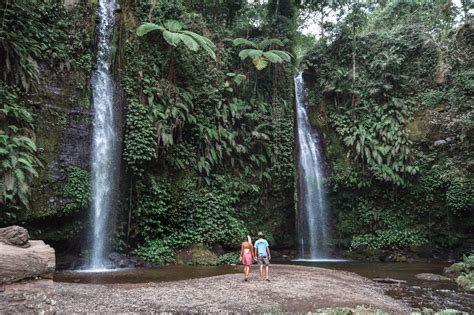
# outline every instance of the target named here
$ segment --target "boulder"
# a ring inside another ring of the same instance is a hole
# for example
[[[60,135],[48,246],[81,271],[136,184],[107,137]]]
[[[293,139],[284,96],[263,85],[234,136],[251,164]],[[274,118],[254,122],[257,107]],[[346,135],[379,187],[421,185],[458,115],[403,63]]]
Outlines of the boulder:
[[[451,281],[451,279],[447,277],[441,275],[430,273],[420,273],[415,275],[415,277],[418,279],[432,281]]]
[[[438,140],[434,142],[434,146],[439,146],[444,145],[448,143],[446,140]]]
[[[16,246],[23,247],[25,248],[30,246],[29,241],[28,243],[29,237],[28,231],[24,228],[19,226],[8,226],[10,227],[0,228],[0,242],[4,243],[4,244]]]
[[[457,283],[460,290],[468,292],[474,292],[474,275],[472,274],[468,275],[462,275],[456,278],[456,283]]]
[[[443,272],[447,277],[454,278],[458,277],[462,272],[463,270],[463,263],[455,263],[450,266],[445,268],[444,267],[444,272]]]
[[[22,279],[39,277],[44,278],[52,278],[55,268],[55,252],[53,248],[39,240],[29,241],[30,246],[26,248],[9,245],[0,243],[0,284],[8,282],[17,281]]]

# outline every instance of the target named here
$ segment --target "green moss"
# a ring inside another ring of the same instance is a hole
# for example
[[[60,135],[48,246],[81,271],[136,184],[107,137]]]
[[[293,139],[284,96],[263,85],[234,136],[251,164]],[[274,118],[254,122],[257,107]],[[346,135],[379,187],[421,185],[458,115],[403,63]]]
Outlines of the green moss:
[[[187,248],[183,249],[178,252],[175,257],[176,264],[195,265],[208,265],[212,263],[217,260],[217,255],[211,251],[205,246],[201,244],[197,244]]]
[[[410,132],[410,139],[413,141],[418,141],[424,139],[426,139],[427,135],[430,133],[429,126],[427,123],[427,119],[424,112],[423,112],[418,115],[415,115],[413,119],[409,122],[408,121],[407,127]]]

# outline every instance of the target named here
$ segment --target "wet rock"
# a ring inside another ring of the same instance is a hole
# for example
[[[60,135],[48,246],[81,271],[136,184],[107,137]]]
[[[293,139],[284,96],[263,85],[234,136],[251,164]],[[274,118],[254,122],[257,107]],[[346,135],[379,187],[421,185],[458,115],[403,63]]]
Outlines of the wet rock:
[[[418,279],[432,281],[451,281],[451,279],[447,277],[441,275],[430,273],[420,273],[415,275],[415,277]]]
[[[436,146],[434,147],[444,145],[448,143],[446,140],[438,140],[434,142],[434,146]]]
[[[119,253],[114,252],[110,254],[109,254],[108,258],[110,262],[110,268],[125,268],[142,267],[143,263],[139,262],[139,260],[137,257],[124,255]]]
[[[379,256],[379,260],[383,262],[406,262],[409,260],[407,256],[402,253],[398,252],[392,253],[387,253],[385,252]]]
[[[214,244],[213,246],[212,244],[211,251],[214,253],[219,256],[223,255],[225,252],[220,244]]]
[[[474,275],[472,274],[468,275],[462,275],[456,278],[456,283],[457,283],[460,290],[468,292],[474,292]]]
[[[455,263],[448,267],[444,268],[444,272],[443,272],[447,277],[454,278],[459,277],[463,269],[463,263]]]
[[[113,252],[108,255],[108,259],[113,263],[118,263],[121,258],[122,260],[122,255],[120,255],[120,254],[116,252]]]
[[[404,280],[395,279],[391,278],[373,278],[372,280],[375,282],[381,283],[394,284],[405,284],[408,282]]]

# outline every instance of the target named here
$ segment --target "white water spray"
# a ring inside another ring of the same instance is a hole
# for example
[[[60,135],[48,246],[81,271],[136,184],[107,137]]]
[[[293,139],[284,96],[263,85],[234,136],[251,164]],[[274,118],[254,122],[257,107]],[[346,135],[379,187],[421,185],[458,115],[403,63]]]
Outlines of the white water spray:
[[[114,86],[110,71],[111,63],[112,40],[111,36],[114,24],[114,12],[116,8],[115,0],[100,0],[98,8],[98,24],[97,28],[98,38],[97,64],[92,79],[92,92],[94,113],[93,124],[92,156],[91,160],[92,166],[92,198],[91,213],[92,235],[92,248],[89,266],[91,270],[106,268],[106,262],[108,233],[110,230],[111,212],[113,204],[116,198],[118,165],[117,161],[118,155],[118,148],[114,112]]]
[[[298,233],[300,249],[300,258],[305,259],[316,260],[327,259],[329,254],[327,245],[328,239],[328,234],[327,209],[323,184],[323,176],[322,165],[323,161],[321,151],[320,135],[314,130],[311,127],[305,105],[305,88],[301,72],[294,80],[295,87],[296,115],[298,145],[299,189],[299,203]]]

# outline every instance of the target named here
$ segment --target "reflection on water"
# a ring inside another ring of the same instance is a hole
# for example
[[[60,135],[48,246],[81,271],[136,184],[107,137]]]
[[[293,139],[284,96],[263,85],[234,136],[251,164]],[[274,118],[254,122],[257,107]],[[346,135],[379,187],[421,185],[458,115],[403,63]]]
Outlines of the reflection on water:
[[[166,266],[158,268],[135,268],[110,270],[103,272],[71,271],[62,271],[54,273],[54,281],[59,282],[98,284],[140,283],[174,281],[215,276],[240,272],[238,267],[230,266]]]

